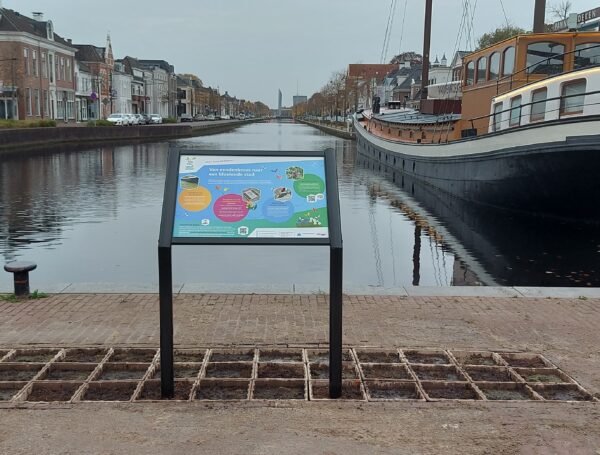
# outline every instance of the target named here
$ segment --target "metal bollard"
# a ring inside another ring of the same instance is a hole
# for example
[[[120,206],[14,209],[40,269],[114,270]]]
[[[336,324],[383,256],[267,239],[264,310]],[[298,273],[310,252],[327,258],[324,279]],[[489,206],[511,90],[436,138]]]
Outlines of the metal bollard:
[[[14,274],[14,290],[15,296],[20,297],[29,296],[30,292],[29,281],[29,272],[37,268],[37,264],[30,262],[13,262],[5,264],[4,269],[6,271]]]

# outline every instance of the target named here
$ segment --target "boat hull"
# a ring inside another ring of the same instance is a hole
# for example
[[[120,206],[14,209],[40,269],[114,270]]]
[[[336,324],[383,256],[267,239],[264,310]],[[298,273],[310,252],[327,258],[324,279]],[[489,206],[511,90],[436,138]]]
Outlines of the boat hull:
[[[514,130],[500,135],[491,135],[451,144],[407,144],[383,140],[367,132],[360,123],[356,123],[358,153],[375,161],[384,168],[423,182],[462,199],[494,207],[535,214],[600,221],[600,134],[600,119],[589,119],[585,121],[564,122]]]

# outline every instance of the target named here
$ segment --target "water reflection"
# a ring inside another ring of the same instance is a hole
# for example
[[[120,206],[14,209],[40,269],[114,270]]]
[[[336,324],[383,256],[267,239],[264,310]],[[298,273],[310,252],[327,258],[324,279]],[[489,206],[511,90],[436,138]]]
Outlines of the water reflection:
[[[345,281],[350,286],[448,285],[464,283],[461,277],[457,282],[455,268],[461,261],[417,219],[398,209],[397,200],[402,200],[402,192],[392,184],[394,197],[382,195],[382,186],[389,185],[380,175],[358,165],[354,143],[327,135],[304,125],[285,123],[264,123],[245,126],[229,133],[161,143],[94,148],[75,151],[54,151],[15,156],[3,156],[0,165],[0,217],[2,224],[0,235],[0,253],[5,261],[23,258],[35,261],[39,266],[32,277],[34,287],[46,283],[87,282],[154,283],[157,279],[156,250],[168,147],[212,149],[289,150],[321,150],[328,147],[336,149],[338,162],[345,255]],[[328,253],[326,248],[310,247],[181,247],[174,249],[174,281],[180,282],[223,283],[248,283],[260,291],[260,284],[311,284],[325,288],[328,275]],[[10,275],[2,274],[0,282],[5,288],[10,282]]]
[[[597,226],[574,221],[568,221],[537,217],[528,217],[505,211],[475,205],[446,195],[429,186],[395,172],[387,172],[376,163],[361,156],[359,162],[361,167],[376,172],[401,189],[408,192],[412,197],[406,197],[405,201],[413,200],[413,205],[418,206],[421,213],[428,213],[427,218],[430,223],[439,223],[445,232],[445,243],[467,266],[463,276],[465,281],[471,281],[473,273],[486,284],[533,286],[600,286],[600,276],[597,269],[600,257],[600,233]],[[459,279],[460,274],[455,265],[455,280]]]

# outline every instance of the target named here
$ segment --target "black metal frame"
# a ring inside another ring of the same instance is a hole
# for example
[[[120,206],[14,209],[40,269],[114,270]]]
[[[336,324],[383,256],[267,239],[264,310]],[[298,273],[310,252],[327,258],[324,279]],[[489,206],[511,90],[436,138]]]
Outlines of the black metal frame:
[[[172,262],[171,247],[175,245],[313,245],[330,247],[330,296],[329,371],[330,375],[329,392],[331,398],[340,398],[342,389],[342,307],[343,249],[335,153],[332,148],[321,152],[285,151],[204,151],[180,149],[173,149],[169,152],[158,247],[160,319],[161,394],[163,398],[174,398],[173,313]],[[200,155],[274,157],[298,157],[303,158],[324,157],[329,237],[325,238],[205,238],[199,237],[191,238],[173,237],[173,232],[179,172],[180,155]]]

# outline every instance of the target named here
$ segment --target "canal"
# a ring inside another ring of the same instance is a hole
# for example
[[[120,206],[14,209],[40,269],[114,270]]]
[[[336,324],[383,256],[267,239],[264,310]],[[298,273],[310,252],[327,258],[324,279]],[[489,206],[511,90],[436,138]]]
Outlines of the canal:
[[[347,289],[392,288],[407,285],[434,286],[469,285],[575,286],[599,286],[597,267],[600,254],[600,237],[597,226],[524,217],[472,207],[413,182],[408,184],[398,175],[383,173],[377,165],[357,155],[354,142],[334,137],[302,124],[272,122],[247,125],[228,133],[159,143],[116,146],[83,147],[79,150],[33,152],[0,156],[0,254],[5,262],[19,259],[36,261],[38,268],[32,275],[32,288],[61,283],[110,283],[141,285],[157,283],[157,241],[168,147],[211,150],[231,149],[308,151],[332,148],[337,152],[344,244],[344,276]],[[258,292],[271,285],[295,285],[300,290],[328,289],[328,250],[317,247],[196,246],[174,248],[174,282],[202,283],[217,290],[236,289]],[[0,287],[10,289],[11,277],[4,272],[0,277]]]

